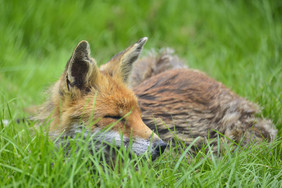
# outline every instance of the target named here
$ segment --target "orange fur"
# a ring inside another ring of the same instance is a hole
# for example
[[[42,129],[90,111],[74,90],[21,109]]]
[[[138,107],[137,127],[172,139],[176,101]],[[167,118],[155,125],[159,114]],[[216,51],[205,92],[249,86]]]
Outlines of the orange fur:
[[[104,134],[105,139],[111,141],[120,139],[118,135],[128,139],[132,136],[133,140],[133,149],[138,155],[150,151],[153,157],[158,156],[164,149],[166,144],[144,124],[141,118],[141,112],[135,94],[127,87],[128,77],[132,67],[133,62],[137,59],[147,38],[143,38],[122,52],[118,54],[100,70],[97,66],[95,61],[90,55],[90,49],[89,44],[85,41],[80,42],[76,48],[67,64],[64,72],[60,78],[49,91],[50,97],[45,104],[40,107],[39,114],[32,118],[37,121],[39,125],[43,125],[46,121],[50,124],[49,133],[53,138],[61,135],[65,137],[75,135],[82,127],[89,126],[92,134],[98,134],[97,131],[102,130],[111,124],[116,123],[109,132]],[[103,139],[98,135],[93,139]]]

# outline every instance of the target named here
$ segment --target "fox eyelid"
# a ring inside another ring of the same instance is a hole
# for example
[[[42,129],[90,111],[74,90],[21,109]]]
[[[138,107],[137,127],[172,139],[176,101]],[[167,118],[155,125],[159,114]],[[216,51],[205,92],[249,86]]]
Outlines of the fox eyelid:
[[[106,118],[110,118],[115,120],[119,120],[123,118],[121,116],[107,115],[103,117]]]

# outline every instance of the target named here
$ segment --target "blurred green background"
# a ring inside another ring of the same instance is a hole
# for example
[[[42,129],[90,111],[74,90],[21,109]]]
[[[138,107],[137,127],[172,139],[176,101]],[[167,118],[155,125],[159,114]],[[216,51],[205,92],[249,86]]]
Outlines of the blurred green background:
[[[99,1],[83,0],[79,1],[69,0],[44,0],[40,1],[34,0],[23,1],[11,0],[0,0],[0,63],[1,101],[2,105],[9,104],[17,113],[22,114],[22,107],[34,104],[38,104],[44,99],[42,92],[56,80],[63,71],[66,63],[77,43],[82,40],[88,40],[91,46],[92,56],[101,64],[106,62],[116,53],[122,50],[143,36],[148,36],[149,40],[145,47],[145,51],[154,48],[170,47],[175,49],[176,53],[186,61],[191,68],[196,68],[206,72],[211,76],[225,84],[237,93],[258,103],[264,107],[263,113],[267,117],[273,119],[276,124],[281,125],[281,80],[282,18],[282,3],[278,0],[251,0],[247,1],[241,0],[201,0],[195,1],[191,0],[157,1],[119,1],[111,0]]]
[[[159,0],[153,1],[141,0],[136,1],[126,0],[122,1],[110,0],[101,1],[89,0],[25,0],[0,0],[0,119],[14,119],[29,116],[24,111],[25,107],[42,103],[45,97],[44,91],[59,78],[73,50],[79,41],[86,40],[90,42],[92,54],[99,64],[105,63],[115,54],[145,36],[149,38],[143,54],[152,49],[157,50],[164,47],[171,47],[192,68],[201,70],[226,85],[238,94],[262,106],[262,114],[258,115],[272,120],[279,130],[282,126],[281,115],[282,87],[282,0]],[[89,171],[89,161],[94,161],[90,154],[85,158],[75,155],[66,161],[63,150],[57,151],[44,133],[33,135],[25,124],[12,123],[5,127],[0,122],[0,186],[22,187],[37,187],[41,186],[68,187],[78,186],[85,187],[114,187],[118,185],[122,187],[194,187],[271,187],[281,187],[281,147],[281,130],[279,132],[280,138],[271,147],[264,145],[232,153],[226,150],[224,155],[218,158],[200,153],[188,159],[172,152],[162,156],[155,161],[137,161],[138,170],[127,156],[124,169],[116,167],[114,171],[97,166],[96,172]]]

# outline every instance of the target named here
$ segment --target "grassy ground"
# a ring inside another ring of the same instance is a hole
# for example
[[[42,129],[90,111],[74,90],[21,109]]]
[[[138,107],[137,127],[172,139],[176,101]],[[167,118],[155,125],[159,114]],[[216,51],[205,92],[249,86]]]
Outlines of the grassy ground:
[[[13,119],[27,116],[23,109],[33,104],[40,104],[44,99],[43,91],[59,77],[73,49],[80,40],[88,40],[92,48],[92,54],[100,64],[104,63],[115,54],[143,36],[150,37],[144,49],[159,48],[169,46],[174,48],[179,55],[188,62],[189,66],[206,72],[211,76],[222,82],[237,93],[262,106],[262,116],[273,120],[279,131],[281,137],[282,122],[281,118],[282,44],[282,3],[278,0],[252,0],[248,1],[214,0],[209,1],[203,0],[195,1],[191,0],[157,1],[126,1],[118,2],[113,0],[101,1],[62,1],[48,0],[44,1],[30,0],[26,1],[0,0],[0,119]],[[218,157],[200,152],[197,156],[184,157],[188,150],[184,148],[182,154],[175,156],[171,151],[153,162],[136,159],[130,160],[125,154],[123,164],[113,169],[101,166],[95,157],[88,155],[88,150],[82,146],[78,153],[72,153],[66,162],[62,149],[57,149],[44,133],[39,131],[31,135],[28,125],[11,123],[6,128],[0,123],[0,186],[49,187],[91,187],[95,186],[110,187],[122,186],[127,187],[257,187],[281,187],[282,183],[282,140],[278,139],[271,147],[267,144],[231,154],[227,146],[224,156]]]

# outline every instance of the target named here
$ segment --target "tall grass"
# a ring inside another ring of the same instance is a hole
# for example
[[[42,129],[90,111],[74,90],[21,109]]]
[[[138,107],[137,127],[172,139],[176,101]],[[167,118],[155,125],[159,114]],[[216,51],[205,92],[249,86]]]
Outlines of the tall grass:
[[[272,120],[278,129],[278,135],[281,137],[281,101],[282,59],[281,55],[282,43],[282,4],[277,0],[263,0],[237,1],[225,0],[195,1],[191,0],[157,1],[127,1],[118,2],[113,0],[101,1],[65,1],[45,0],[41,1],[31,0],[25,1],[9,0],[0,0],[0,110],[0,119],[14,119],[29,116],[24,111],[25,107],[43,102],[45,96],[42,92],[58,79],[73,49],[80,40],[86,40],[90,42],[92,54],[100,65],[104,63],[117,53],[144,36],[148,36],[149,40],[145,47],[148,51],[152,48],[173,47],[178,55],[184,59],[191,68],[196,68],[206,72],[211,76],[222,82],[234,91],[263,107],[261,116]],[[13,187],[21,186],[30,187],[99,187],[112,187],[116,186],[133,187],[178,187],[278,187],[282,186],[281,157],[281,138],[270,145],[266,144],[235,152],[231,152],[228,145],[221,156],[200,152],[195,156],[190,154],[184,147],[179,154],[172,152],[173,148],[153,162],[149,160],[142,160],[138,157],[131,159],[121,151],[120,156],[123,160],[123,165],[112,168],[98,162],[95,156],[89,155],[89,151],[85,144],[79,143],[73,146],[75,152],[66,160],[63,149],[56,147],[43,130],[32,131],[32,125],[11,123],[7,127],[0,122],[0,186]]]

